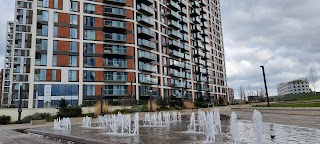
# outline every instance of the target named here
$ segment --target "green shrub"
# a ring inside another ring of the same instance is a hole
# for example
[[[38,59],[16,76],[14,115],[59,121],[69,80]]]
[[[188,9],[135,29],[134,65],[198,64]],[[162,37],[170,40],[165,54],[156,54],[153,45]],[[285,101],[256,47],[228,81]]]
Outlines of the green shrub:
[[[0,124],[3,125],[9,124],[11,120],[11,117],[9,116],[4,115],[0,116]]]
[[[23,123],[30,123],[32,119],[33,120],[43,120],[46,119],[47,120],[52,116],[48,113],[35,113],[35,114],[24,117],[21,121]]]
[[[77,117],[81,116],[82,112],[82,110],[80,106],[70,106],[62,109],[60,108],[57,114],[57,117]]]
[[[177,105],[176,105],[173,107],[177,110],[182,110],[182,107],[181,107]]]
[[[174,108],[172,107],[161,107],[157,109],[159,110],[157,111],[163,111],[174,110]]]

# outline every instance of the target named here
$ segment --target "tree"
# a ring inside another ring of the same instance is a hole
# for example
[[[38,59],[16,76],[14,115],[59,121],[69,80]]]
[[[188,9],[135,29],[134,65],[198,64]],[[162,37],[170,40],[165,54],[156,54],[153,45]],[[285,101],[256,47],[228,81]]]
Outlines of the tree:
[[[308,72],[308,78],[310,82],[311,82],[314,89],[316,95],[316,86],[315,86],[318,79],[318,74],[315,68],[314,67],[310,67],[309,71]]]

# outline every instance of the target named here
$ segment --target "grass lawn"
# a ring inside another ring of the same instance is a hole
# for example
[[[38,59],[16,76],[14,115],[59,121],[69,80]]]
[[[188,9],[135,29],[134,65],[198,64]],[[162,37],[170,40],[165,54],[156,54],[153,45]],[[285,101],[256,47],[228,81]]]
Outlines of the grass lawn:
[[[320,103],[278,103],[276,104],[271,104],[271,107],[320,107]],[[253,106],[256,107],[268,107],[265,105],[256,105],[258,106]]]

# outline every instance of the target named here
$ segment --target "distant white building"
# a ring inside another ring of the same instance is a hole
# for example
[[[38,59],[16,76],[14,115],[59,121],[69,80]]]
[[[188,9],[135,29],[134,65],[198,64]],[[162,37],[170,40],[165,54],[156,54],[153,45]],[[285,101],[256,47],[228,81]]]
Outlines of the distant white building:
[[[307,79],[306,78],[303,78],[299,79],[284,83],[281,83],[277,85],[277,89],[278,95],[295,94],[303,93],[307,93],[311,92],[310,88],[309,87],[309,83]]]

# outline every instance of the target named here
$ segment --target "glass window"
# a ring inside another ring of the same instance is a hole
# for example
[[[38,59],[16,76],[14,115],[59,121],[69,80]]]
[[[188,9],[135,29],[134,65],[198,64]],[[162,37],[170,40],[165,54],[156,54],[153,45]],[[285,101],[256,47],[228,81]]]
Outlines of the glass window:
[[[70,10],[75,12],[78,11],[78,5],[77,1],[71,1],[70,6]]]
[[[47,50],[48,42],[47,40],[43,39],[41,39],[41,50]]]
[[[88,13],[92,14],[95,13],[95,5],[91,4],[85,4],[85,12]]]
[[[44,69],[40,69],[40,79],[41,81],[45,81],[46,79],[46,70]]]
[[[70,28],[70,38],[77,38],[77,29],[75,28]]]
[[[57,9],[58,9],[58,0],[54,0],[54,8]]]
[[[52,70],[52,81],[56,81],[56,70]]]
[[[53,36],[56,37],[58,36],[58,27],[56,26],[54,26],[53,32]]]
[[[57,41],[54,40],[53,43],[53,51],[57,51]]]
[[[90,17],[86,16],[85,19],[85,25],[88,26],[93,26],[91,27],[95,26],[95,18],[94,17]]]
[[[85,39],[90,40],[95,40],[95,31],[93,30],[85,30]]]
[[[77,47],[78,43],[76,42],[70,42],[70,52],[77,52],[77,48],[78,46]]]
[[[58,20],[58,13],[56,11],[54,14],[54,22],[56,22],[57,24]]]
[[[91,53],[91,54],[95,53],[95,44],[91,43],[86,43],[85,46],[85,52],[87,53]]]
[[[41,34],[43,36],[48,36],[48,26],[46,25],[42,25],[42,29]]]
[[[85,95],[90,96],[95,95],[95,86],[93,85],[85,85],[84,88]]]
[[[77,65],[77,56],[69,56],[69,66],[71,66],[76,67]]]
[[[58,56],[54,55],[52,57],[52,66],[57,66],[57,57]]]
[[[70,24],[71,24],[77,25],[78,19],[77,21],[78,17],[77,15],[70,15]]]
[[[40,63],[40,65],[46,65],[47,63],[47,55],[45,54],[41,54]]]
[[[69,70],[69,76],[68,74],[69,81],[77,81],[77,71],[75,70]]]
[[[95,57],[85,57],[85,67],[95,67]]]
[[[84,74],[84,81],[94,81],[95,79],[95,72],[93,71],[85,71]]]
[[[49,14],[48,11],[42,11],[42,21],[44,21],[48,22],[49,18]]]

